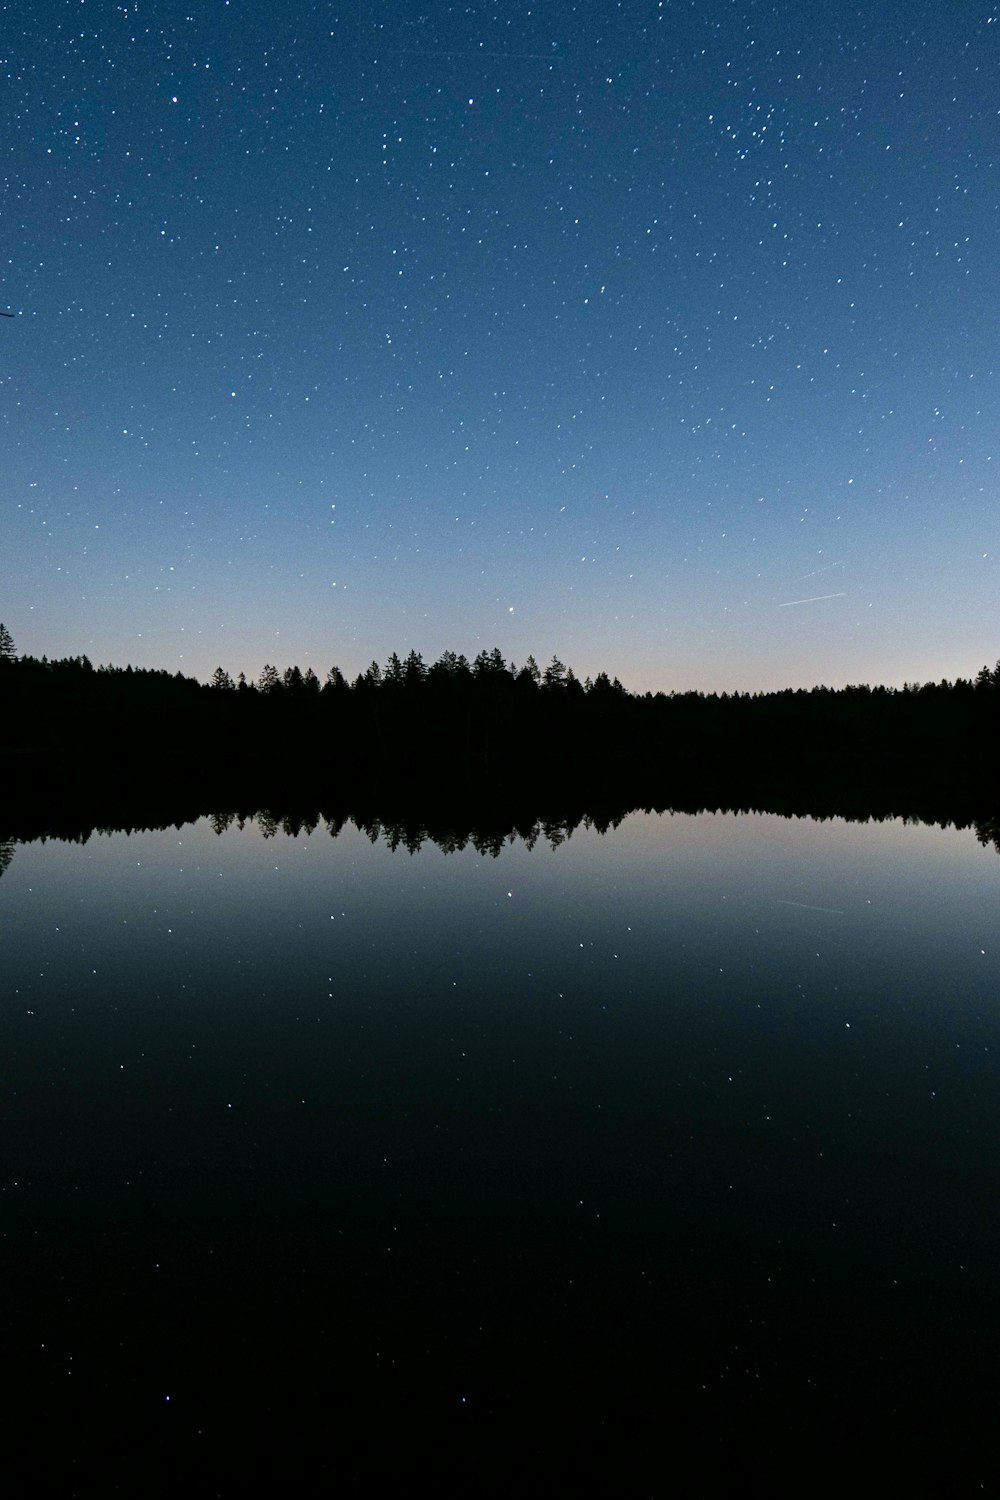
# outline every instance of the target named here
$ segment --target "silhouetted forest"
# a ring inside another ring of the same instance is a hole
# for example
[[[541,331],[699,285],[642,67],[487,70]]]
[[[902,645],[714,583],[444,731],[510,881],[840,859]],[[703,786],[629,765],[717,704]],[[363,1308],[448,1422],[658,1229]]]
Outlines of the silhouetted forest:
[[[970,679],[893,688],[856,686],[750,694],[631,693],[606,673],[582,681],[555,657],[545,669],[507,662],[498,648],[469,660],[449,651],[429,667],[414,650],[349,680],[334,666],[322,683],[312,670],[264,668],[255,683],[217,671],[207,685],[178,673],[92,665],[85,656],[57,661],[15,655],[9,633],[0,628],[0,747],[6,800],[44,797],[51,813],[92,806],[98,826],[100,805],[127,795],[138,809],[169,794],[182,819],[223,806],[294,805],[304,798],[321,807],[331,787],[351,788],[354,796],[410,806],[414,800],[530,805],[533,817],[599,807],[739,807],[852,816],[913,814],[941,821],[970,821],[995,791],[1000,724],[1000,663]]]

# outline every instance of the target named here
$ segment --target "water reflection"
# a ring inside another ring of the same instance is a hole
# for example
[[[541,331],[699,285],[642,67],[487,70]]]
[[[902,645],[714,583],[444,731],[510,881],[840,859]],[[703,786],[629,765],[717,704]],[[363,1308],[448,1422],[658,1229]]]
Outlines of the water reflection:
[[[961,829],[903,820],[822,822],[769,815],[503,810],[481,825],[445,814],[229,809],[162,829],[23,843],[0,888],[5,943],[0,1022],[5,1191],[0,1283],[9,1365],[19,1373],[8,1421],[43,1410],[60,1439],[43,1459],[71,1494],[96,1475],[108,1490],[148,1493],[148,1455],[220,1493],[240,1493],[268,1463],[368,1494],[419,1469],[448,1493],[549,1493],[585,1463],[603,1493],[665,1494],[665,1453],[711,1494],[737,1470],[814,1475],[841,1456],[896,1475],[945,1453],[953,1481],[992,1482],[998,1392],[995,1179],[1000,1147],[1000,952],[994,951],[1000,883],[993,824]]]
[[[766,805],[689,804],[678,799],[671,803],[624,804],[595,810],[579,807],[555,816],[540,816],[526,804],[514,810],[476,802],[471,805],[383,810],[355,806],[290,808],[281,804],[223,809],[164,821],[135,820],[124,809],[115,820],[98,823],[64,817],[48,820],[36,813],[24,824],[8,810],[5,820],[8,831],[16,830],[18,836],[0,838],[0,876],[9,865],[18,843],[52,838],[84,844],[93,834],[131,833],[189,826],[203,817],[217,835],[254,826],[264,838],[308,836],[319,831],[336,838],[348,826],[361,831],[370,841],[415,854],[429,843],[445,854],[470,848],[497,859],[506,846],[519,843],[530,850],[540,843],[553,850],[571,838],[578,828],[603,834],[618,829],[629,815],[756,814],[767,814],[786,819],[804,819],[813,824],[840,822],[868,824],[900,823],[972,830],[979,842],[1000,852],[1000,814],[990,811],[972,815],[966,810],[949,813],[942,809],[926,816],[878,811],[829,810],[810,814]]]

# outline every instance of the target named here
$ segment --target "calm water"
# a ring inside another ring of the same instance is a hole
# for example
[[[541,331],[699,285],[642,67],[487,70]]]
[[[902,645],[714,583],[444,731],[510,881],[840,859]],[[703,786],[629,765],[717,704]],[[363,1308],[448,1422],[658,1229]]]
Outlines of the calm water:
[[[962,1494],[993,1488],[1000,1389],[997,1196],[1000,1156],[1000,858],[968,832],[893,823],[864,825],[758,816],[633,814],[617,830],[509,843],[495,859],[468,849],[395,850],[352,827],[292,837],[256,822],[18,846],[0,885],[3,1092],[1,1265],[10,1433],[42,1414],[52,1439],[32,1458],[71,1492],[142,1493],[151,1471],[197,1475],[194,1492],[241,1494],[250,1470],[283,1469],[301,1494],[344,1482],[365,1493],[407,1468],[457,1493],[531,1493],[607,1464],[624,1494],[715,1493],[717,1478],[771,1470],[798,1494],[869,1442],[887,1472],[938,1463]],[[678,1466],[695,1459],[700,1478],[677,1487]]]

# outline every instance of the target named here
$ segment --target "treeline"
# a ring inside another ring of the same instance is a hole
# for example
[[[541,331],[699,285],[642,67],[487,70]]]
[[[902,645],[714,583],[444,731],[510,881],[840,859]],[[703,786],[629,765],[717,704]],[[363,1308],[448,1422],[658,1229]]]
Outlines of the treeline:
[[[336,666],[321,681],[314,671],[266,666],[255,682],[217,670],[209,684],[169,672],[94,666],[84,657],[52,661],[0,651],[0,751],[22,764],[104,760],[153,770],[278,768],[286,776],[298,767],[400,779],[435,774],[480,783],[537,775],[629,782],[751,776],[756,783],[825,775],[891,775],[919,780],[993,776],[1000,728],[1000,663],[970,679],[889,688],[864,685],[751,694],[631,693],[606,673],[582,680],[555,657],[543,671],[532,658],[518,668],[495,649],[469,660],[450,651],[428,666],[415,650],[348,680]]]

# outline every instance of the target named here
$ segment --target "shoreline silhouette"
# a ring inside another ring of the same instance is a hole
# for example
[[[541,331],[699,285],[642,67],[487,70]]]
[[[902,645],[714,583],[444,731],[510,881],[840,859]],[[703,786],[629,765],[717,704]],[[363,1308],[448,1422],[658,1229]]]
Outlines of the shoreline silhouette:
[[[963,826],[988,819],[1000,803],[996,751],[1000,738],[1000,664],[969,679],[892,688],[856,686],[750,694],[633,694],[604,672],[582,682],[556,657],[543,672],[531,657],[519,669],[496,649],[469,660],[450,651],[429,667],[415,651],[347,680],[335,666],[322,684],[312,671],[265,669],[254,684],[218,669],[209,683],[165,671],[93,666],[85,656],[56,661],[15,655],[9,647],[0,656],[0,836],[32,836],[58,827],[162,825],[224,810],[279,808],[279,817],[336,804],[344,815],[437,815],[508,822],[648,809],[739,809],[827,817],[908,817]]]

